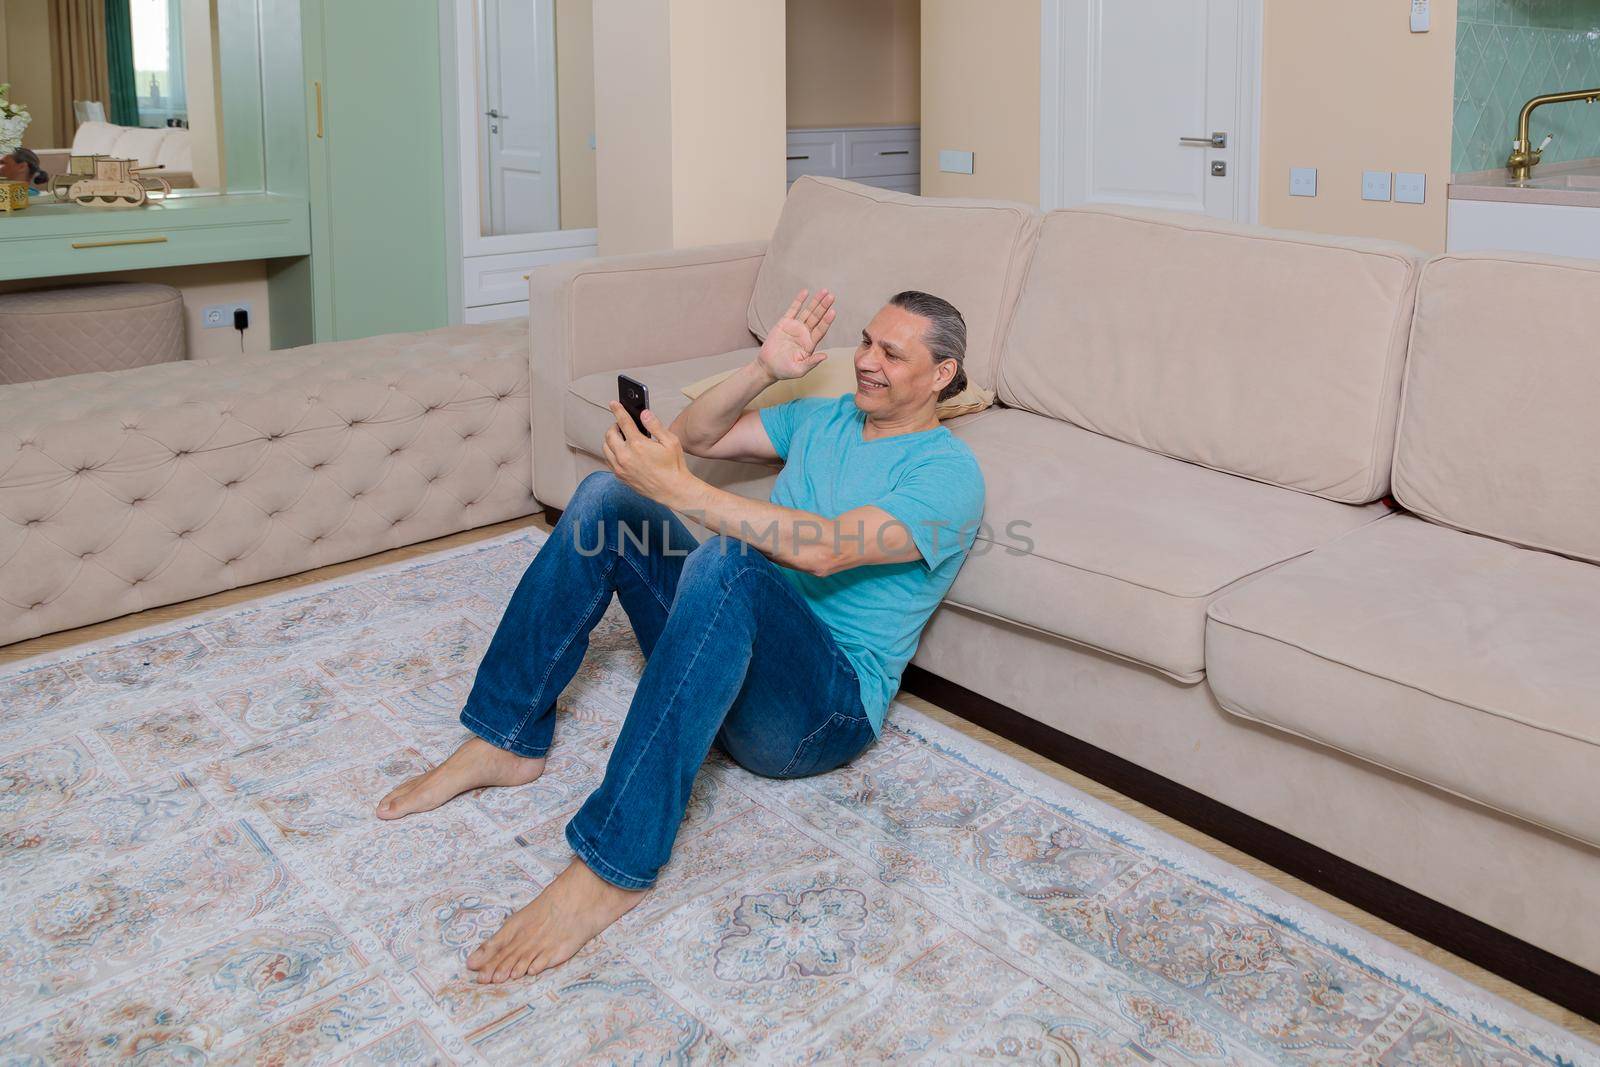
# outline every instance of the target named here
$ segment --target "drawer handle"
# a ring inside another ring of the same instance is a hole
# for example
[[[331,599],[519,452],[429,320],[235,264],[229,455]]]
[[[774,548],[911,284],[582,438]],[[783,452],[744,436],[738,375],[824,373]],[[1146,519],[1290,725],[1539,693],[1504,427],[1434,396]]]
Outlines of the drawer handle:
[[[881,157],[882,156],[909,155],[909,150],[885,150],[878,153]]]
[[[790,155],[785,158],[790,161],[796,161],[807,160],[811,158],[809,155]]]
[[[147,237],[87,242],[75,242],[70,245],[72,249],[88,249],[140,245],[168,243],[168,236],[151,236]]]

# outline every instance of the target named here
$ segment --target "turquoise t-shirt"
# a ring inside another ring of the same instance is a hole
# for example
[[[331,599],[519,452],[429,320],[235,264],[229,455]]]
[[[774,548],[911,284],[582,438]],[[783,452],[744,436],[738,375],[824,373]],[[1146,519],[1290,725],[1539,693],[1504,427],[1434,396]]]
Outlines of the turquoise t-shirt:
[[[907,526],[922,558],[902,563],[859,566],[822,578],[784,567],[784,573],[831,632],[858,675],[864,710],[878,733],[906,665],[914,655],[922,629],[950,587],[974,540],[984,507],[984,481],[971,450],[945,427],[869,440],[862,438],[866,417],[849,393],[836,399],[804,398],[759,410],[763,426],[784,466],[769,496],[772,503],[833,519],[855,508],[874,504]]]

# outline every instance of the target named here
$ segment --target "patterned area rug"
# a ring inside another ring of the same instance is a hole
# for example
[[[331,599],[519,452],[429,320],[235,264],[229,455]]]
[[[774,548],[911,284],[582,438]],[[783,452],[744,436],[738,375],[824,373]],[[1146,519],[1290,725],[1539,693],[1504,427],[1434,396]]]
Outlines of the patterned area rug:
[[[545,535],[529,532],[22,665],[0,679],[0,1063],[821,1062],[1339,1063],[1520,1064],[1600,1061],[1596,1048],[900,705],[882,739],[851,767],[807,781],[759,780],[716,755],[698,779],[690,812],[657,892],[568,964],[535,978],[490,988],[467,981],[463,956],[567,864],[563,824],[598,780],[643,662],[615,603],[564,703],[547,774],[531,787],[472,795],[429,815],[379,824],[370,808],[390,786],[447,754],[464,734],[454,719],[505,599]]]

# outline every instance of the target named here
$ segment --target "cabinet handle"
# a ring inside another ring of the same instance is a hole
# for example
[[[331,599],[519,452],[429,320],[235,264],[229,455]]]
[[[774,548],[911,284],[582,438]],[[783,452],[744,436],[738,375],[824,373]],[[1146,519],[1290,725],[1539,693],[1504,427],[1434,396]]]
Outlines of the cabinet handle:
[[[324,136],[323,101],[323,93],[320,81],[314,82],[316,114],[316,137],[321,140]]]
[[[789,161],[794,161],[807,160],[811,158],[809,155],[790,155],[785,158]]]
[[[165,236],[150,236],[146,237],[85,242],[75,242],[71,244],[71,249],[87,249],[167,243],[169,239]]]
[[[885,151],[879,151],[879,156],[909,155],[909,150],[887,150]]]

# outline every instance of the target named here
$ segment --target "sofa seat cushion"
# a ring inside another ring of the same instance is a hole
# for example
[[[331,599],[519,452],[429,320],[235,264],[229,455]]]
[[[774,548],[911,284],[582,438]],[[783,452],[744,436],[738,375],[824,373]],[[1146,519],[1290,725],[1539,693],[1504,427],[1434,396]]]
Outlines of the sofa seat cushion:
[[[649,366],[604,371],[573,380],[564,399],[564,426],[567,444],[595,458],[603,457],[603,436],[616,421],[607,405],[617,399],[617,374],[626,374],[647,386],[652,410],[663,423],[670,424],[691,402],[682,389],[709,376],[731,370],[754,359],[760,349],[752,348]],[[689,468],[704,480],[734,492],[765,499],[769,493],[776,466],[687,457]],[[787,395],[778,390],[770,390],[750,406],[757,408],[784,401]]]
[[[1223,707],[1590,843],[1600,845],[1600,601],[1600,567],[1440,527],[1399,514],[1296,561],[1212,604],[1207,633],[1208,679]]]
[[[1200,680],[1205,669],[1205,613],[1211,600],[1236,584],[1388,514],[1383,505],[1350,506],[1244,479],[1172,459],[1037,414],[994,408],[952,426],[978,457],[988,487],[983,530],[947,599],[956,605],[1015,622],[1152,667],[1186,683]]]
[[[581,377],[571,383],[565,402],[565,430],[568,443],[595,456],[602,456],[603,437],[616,420],[607,406],[618,398],[617,376],[624,373],[645,385],[649,391],[651,409],[663,423],[669,424],[692,402],[683,392],[683,388],[711,375],[735,369],[753,358],[759,349],[747,349],[649,366],[606,371]]]

